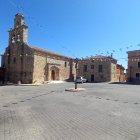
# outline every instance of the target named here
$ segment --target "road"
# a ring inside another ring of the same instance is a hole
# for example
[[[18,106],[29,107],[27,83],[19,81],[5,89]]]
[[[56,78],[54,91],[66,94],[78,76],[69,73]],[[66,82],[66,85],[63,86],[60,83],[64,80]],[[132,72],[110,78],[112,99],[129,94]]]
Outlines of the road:
[[[40,86],[0,86],[0,140],[140,140],[140,85],[115,84],[103,83],[90,83],[78,84],[78,87],[87,89],[85,91],[71,92],[65,91],[66,87],[67,88],[75,87],[73,83],[61,83],[57,84],[47,84]]]

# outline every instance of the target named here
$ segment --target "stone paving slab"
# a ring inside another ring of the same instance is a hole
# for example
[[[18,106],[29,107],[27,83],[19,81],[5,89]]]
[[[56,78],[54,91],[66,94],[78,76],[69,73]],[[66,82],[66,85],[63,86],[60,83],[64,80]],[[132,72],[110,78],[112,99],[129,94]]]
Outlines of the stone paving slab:
[[[65,91],[66,88],[70,88],[75,85],[72,83],[65,83],[61,84],[55,84],[55,86],[52,84],[48,84],[41,86],[6,86],[0,87],[0,140],[139,140],[140,138],[140,86],[132,85],[134,86],[124,85],[113,85],[106,83],[95,84],[91,84],[87,83],[78,85],[78,88],[85,88],[86,90],[75,93],[75,92],[70,93]]]

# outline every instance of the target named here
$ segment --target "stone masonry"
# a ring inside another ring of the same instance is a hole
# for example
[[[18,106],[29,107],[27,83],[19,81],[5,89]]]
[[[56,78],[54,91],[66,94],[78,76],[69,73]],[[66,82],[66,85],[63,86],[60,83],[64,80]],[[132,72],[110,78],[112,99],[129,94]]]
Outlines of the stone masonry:
[[[15,83],[18,83],[19,80],[22,83],[32,83],[48,81],[53,80],[72,80],[74,79],[76,70],[75,69],[75,60],[72,58],[68,57],[52,52],[48,51],[35,47],[30,46],[27,44],[28,38],[28,28],[24,21],[24,16],[20,14],[16,14],[15,16],[14,23],[14,29],[10,29],[9,32],[9,46],[7,47],[2,60],[2,65],[4,65],[6,69],[6,76],[5,80],[8,81]]]
[[[120,80],[116,78],[118,77],[116,76],[120,76],[120,73],[117,74],[116,72],[117,68],[117,60],[109,56],[94,56],[96,57],[86,58],[79,61],[79,67],[78,74],[79,76],[83,76],[90,82],[117,82]],[[124,69],[121,70],[124,71]]]
[[[136,83],[140,83],[140,50],[136,50],[127,52],[128,54],[128,72],[127,79],[129,82]]]

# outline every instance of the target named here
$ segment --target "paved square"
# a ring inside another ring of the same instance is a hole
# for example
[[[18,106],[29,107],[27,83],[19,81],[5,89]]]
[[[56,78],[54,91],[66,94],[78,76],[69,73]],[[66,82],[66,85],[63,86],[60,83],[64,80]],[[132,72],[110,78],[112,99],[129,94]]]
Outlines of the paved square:
[[[48,84],[41,86],[0,86],[0,140],[140,140],[140,85],[109,84],[107,83],[91,83],[79,84],[78,86],[82,88],[86,88],[86,91],[75,92],[71,92],[65,91],[66,88],[70,88],[74,86],[73,83],[64,83],[60,84]]]

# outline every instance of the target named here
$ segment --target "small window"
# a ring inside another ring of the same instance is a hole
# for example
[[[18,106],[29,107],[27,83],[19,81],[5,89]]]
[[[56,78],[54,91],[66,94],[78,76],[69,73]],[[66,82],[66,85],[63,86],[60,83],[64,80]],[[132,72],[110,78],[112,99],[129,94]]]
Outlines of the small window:
[[[91,65],[91,69],[94,69],[94,65]]]
[[[87,72],[87,65],[84,65],[83,70],[85,72]]]
[[[140,62],[138,62],[138,68],[140,68]]]
[[[140,78],[140,73],[136,73],[136,78]]]
[[[67,62],[65,62],[65,67],[67,67]]]
[[[103,72],[103,66],[101,65],[99,65],[98,70],[99,72]]]

